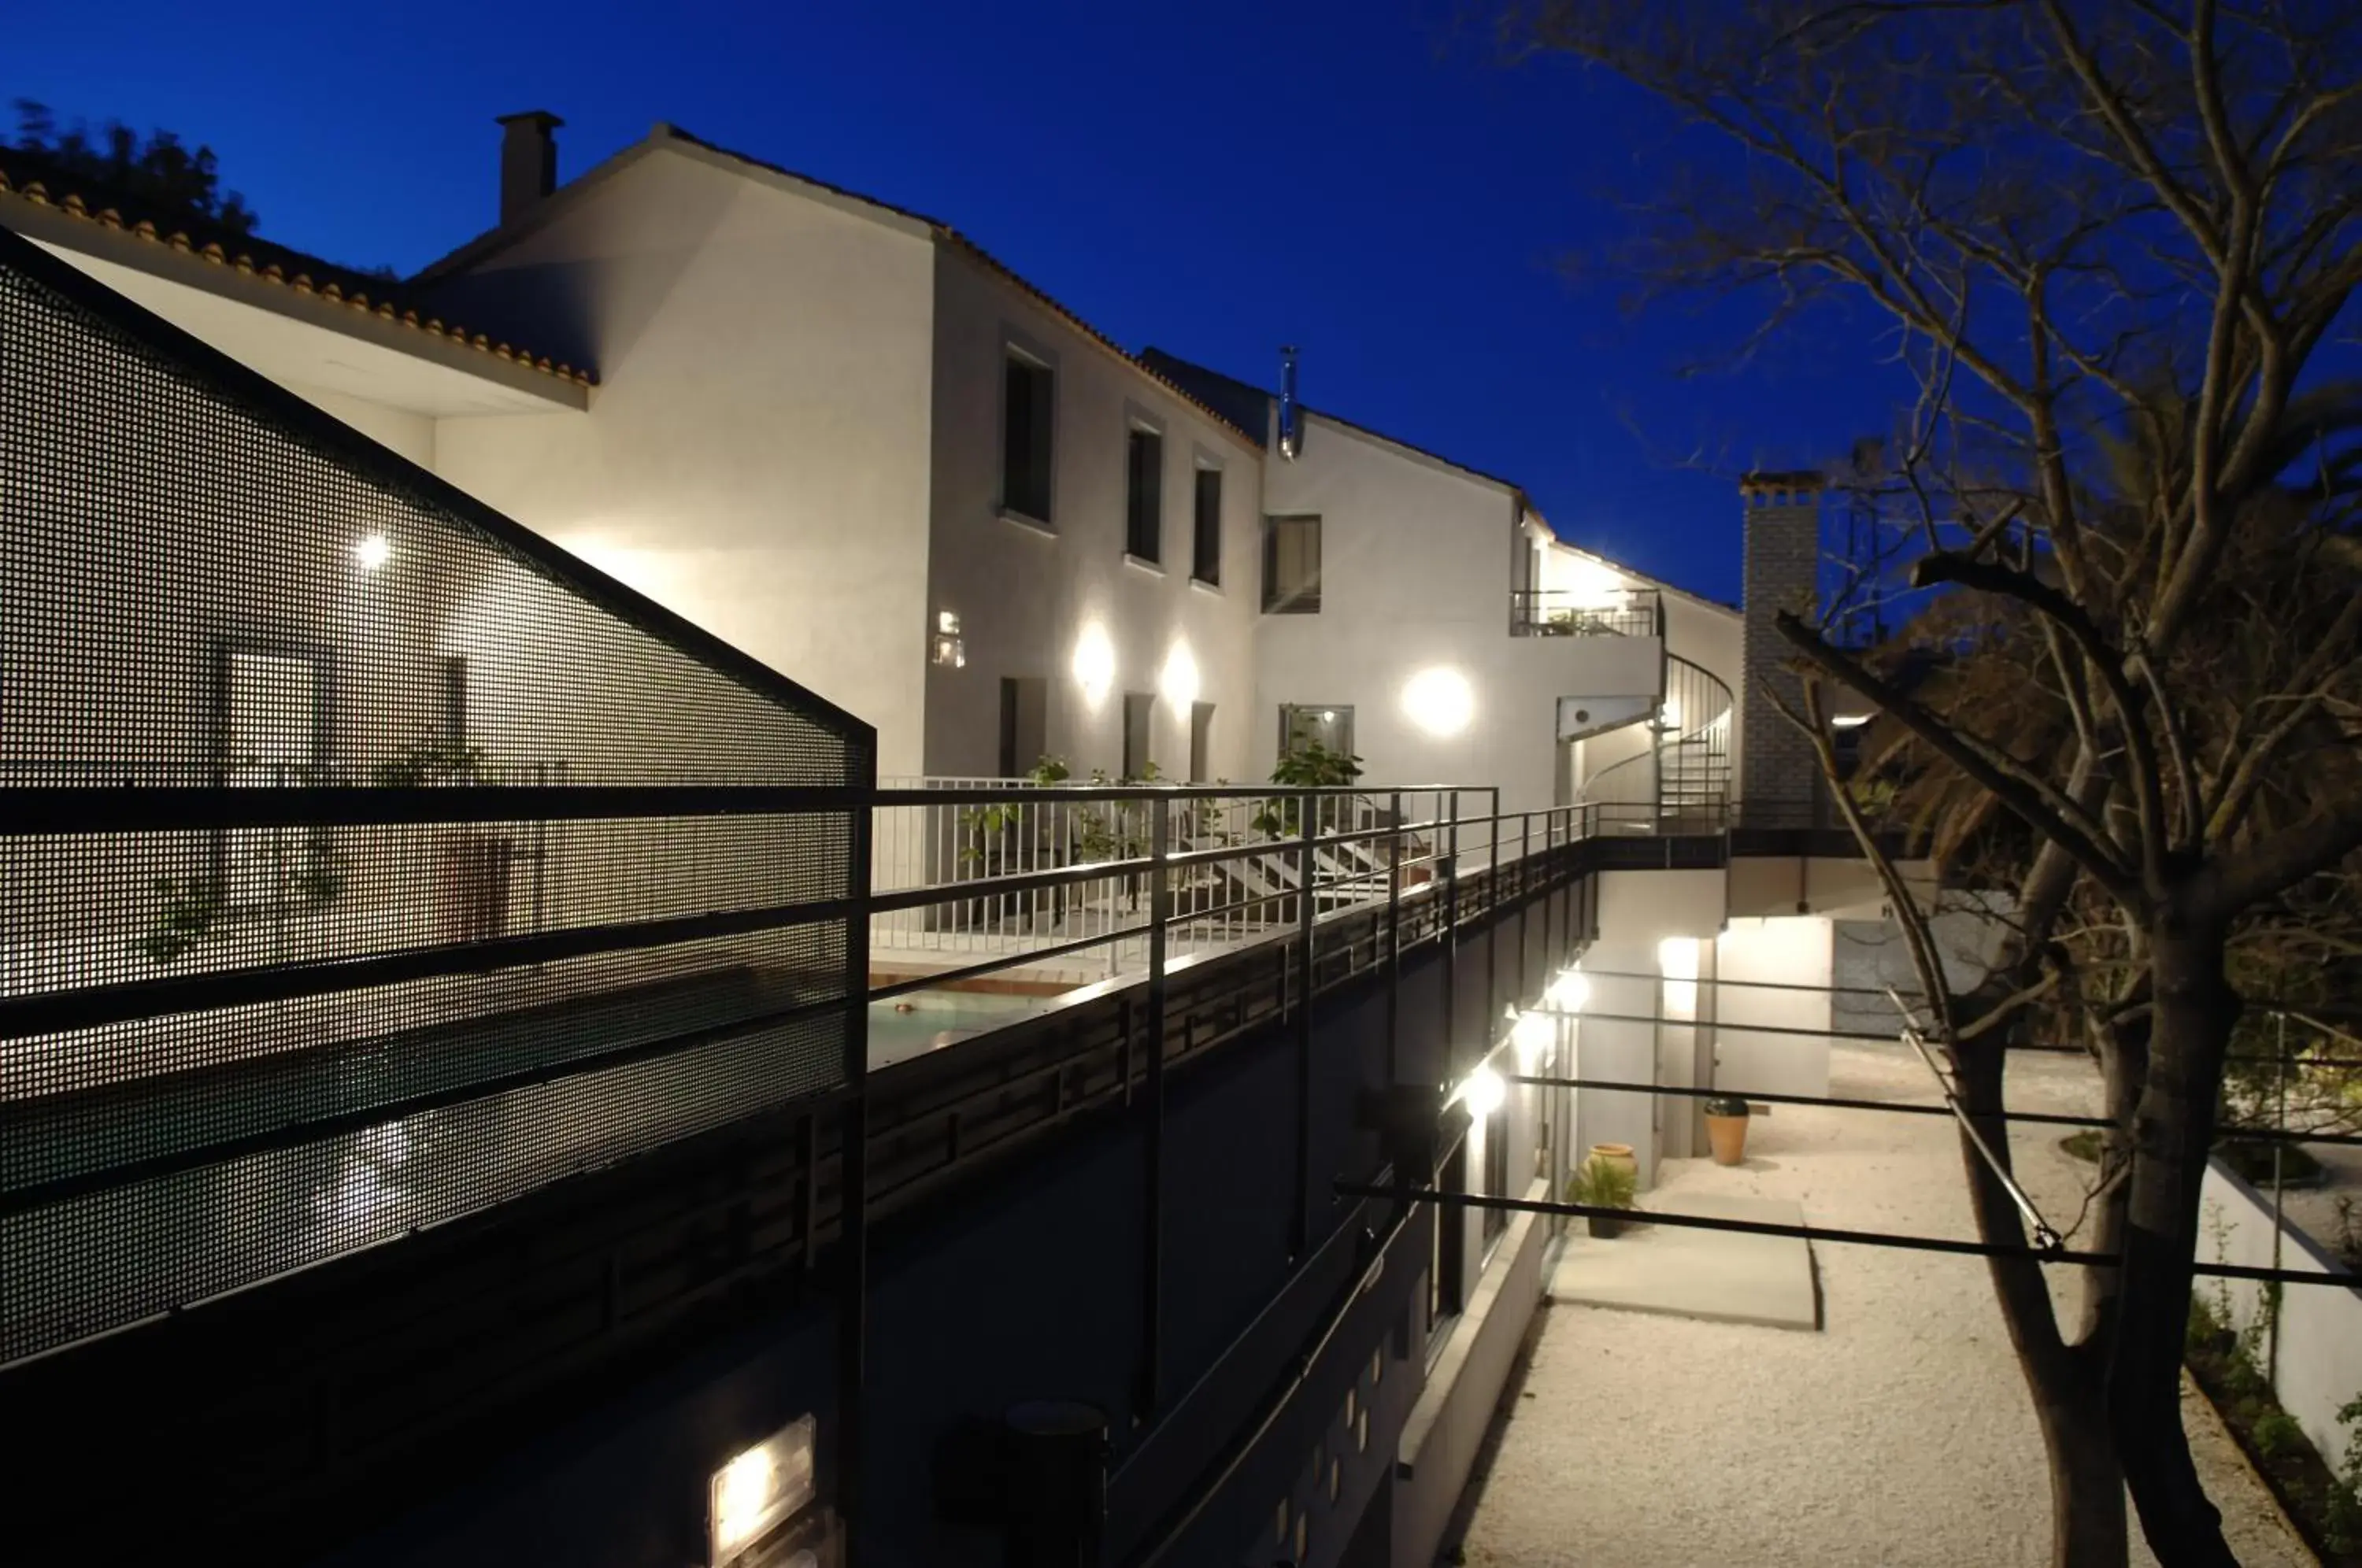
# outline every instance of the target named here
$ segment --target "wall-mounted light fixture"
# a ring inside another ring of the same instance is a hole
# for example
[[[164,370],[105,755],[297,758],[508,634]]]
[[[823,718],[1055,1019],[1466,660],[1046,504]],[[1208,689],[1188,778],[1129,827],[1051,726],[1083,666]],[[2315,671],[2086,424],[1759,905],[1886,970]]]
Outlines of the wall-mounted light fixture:
[[[933,644],[933,662],[938,666],[955,668],[965,668],[966,661],[960,618],[955,612],[939,611],[936,615],[935,629]]]
[[[1187,643],[1175,643],[1169,653],[1160,676],[1160,691],[1167,704],[1175,712],[1186,714],[1196,702],[1200,691],[1199,669]]]
[[[1542,1011],[1528,1011],[1521,1014],[1513,1027],[1511,1038],[1523,1073],[1531,1074],[1551,1056],[1557,1035],[1558,1021]]]
[[[1872,715],[1865,714],[1842,714],[1832,717],[1830,723],[1833,728],[1843,730],[1858,728],[1868,724]]]
[[[1089,707],[1098,708],[1112,688],[1116,674],[1116,654],[1104,625],[1094,621],[1084,626],[1078,636],[1072,657],[1072,672]]]
[[[382,532],[372,532],[359,538],[351,547],[352,558],[363,571],[374,571],[381,568],[390,560],[392,551],[389,538]]]
[[[735,1456],[712,1474],[710,1485],[709,1514],[711,1565],[723,1568],[815,1496],[815,1419],[808,1414]]]
[[[1488,1118],[1505,1103],[1507,1088],[1505,1081],[1491,1066],[1478,1066],[1462,1084],[1454,1098],[1464,1104],[1472,1116],[1480,1121]]]
[[[1577,968],[1570,966],[1556,977],[1544,993],[1543,1001],[1545,1006],[1558,1011],[1570,1012],[1579,1011],[1587,1004],[1590,998],[1589,979]]]
[[[1437,666],[1416,673],[1404,687],[1402,696],[1403,711],[1418,727],[1433,736],[1445,739],[1464,730],[1473,718],[1474,696],[1467,679],[1456,670]]]

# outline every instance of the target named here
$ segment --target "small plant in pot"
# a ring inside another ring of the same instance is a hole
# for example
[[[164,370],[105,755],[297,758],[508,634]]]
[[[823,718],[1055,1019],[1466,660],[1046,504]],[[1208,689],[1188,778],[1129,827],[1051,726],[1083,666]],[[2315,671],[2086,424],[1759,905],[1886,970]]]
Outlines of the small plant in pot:
[[[1629,1209],[1635,1205],[1637,1179],[1635,1169],[1620,1161],[1595,1154],[1587,1158],[1577,1167],[1570,1186],[1570,1201],[1588,1207]],[[1620,1216],[1586,1216],[1589,1235],[1606,1240],[1619,1235],[1628,1221]]]
[[[1749,1103],[1742,1096],[1716,1096],[1705,1099],[1703,1107],[1713,1158],[1717,1165],[1735,1166],[1743,1163],[1750,1110]]]

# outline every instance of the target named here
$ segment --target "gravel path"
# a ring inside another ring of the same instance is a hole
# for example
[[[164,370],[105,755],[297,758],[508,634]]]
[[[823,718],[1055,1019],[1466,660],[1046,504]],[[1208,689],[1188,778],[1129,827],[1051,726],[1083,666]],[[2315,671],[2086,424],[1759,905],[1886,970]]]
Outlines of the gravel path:
[[[1473,1498],[1462,1562],[1673,1568],[1680,1566],[2044,1564],[2048,1559],[2048,1490],[2037,1429],[1981,1262],[1969,1258],[1872,1247],[1816,1245],[1827,1328],[1816,1334],[1563,1306],[1549,1308],[1529,1371]],[[1669,1161],[1661,1202],[1673,1209],[1682,1191],[1740,1193],[1794,1200],[1820,1225],[1967,1237],[1972,1235],[1955,1135],[1939,1118],[1782,1107],[1752,1127],[1745,1168]],[[2239,1560],[2253,1566],[2313,1562],[2199,1397],[2185,1387],[2185,1408],[2209,1493],[2224,1510]],[[1937,1102],[1923,1067],[1896,1050],[1871,1047],[1833,1052],[1831,1094]],[[2014,1143],[2020,1176],[2042,1210],[2063,1227],[2080,1202],[2079,1168],[2054,1147],[2055,1129],[2029,1128]],[[2077,1060],[2031,1057],[2011,1068],[2013,1107],[2081,1111],[2093,1103],[2090,1072]],[[2052,1270],[2055,1291],[2073,1289],[2070,1271]],[[2136,1541],[2134,1562],[2155,1561]]]

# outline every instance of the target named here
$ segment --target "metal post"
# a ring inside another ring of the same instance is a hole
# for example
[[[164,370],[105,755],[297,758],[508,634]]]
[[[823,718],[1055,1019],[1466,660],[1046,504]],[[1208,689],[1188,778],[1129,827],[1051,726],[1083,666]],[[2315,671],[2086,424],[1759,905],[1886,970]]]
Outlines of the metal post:
[[[1315,911],[1317,812],[1326,801],[1320,796],[1304,798],[1298,848],[1298,905],[1294,989],[1296,1064],[1295,1193],[1290,1231],[1290,1264],[1307,1256],[1310,1231],[1312,1077]]]
[[[2273,1142],[2273,1249],[2270,1265],[2276,1270],[2282,1266],[2284,1179],[2286,1142]],[[2267,1381],[2277,1392],[2278,1348],[2279,1338],[2279,1311],[2272,1291],[2268,1287],[2257,1295],[2268,1307],[2266,1375]],[[2286,1043],[2286,1012],[2276,1013],[2276,1054],[2279,1057],[2277,1128],[2287,1129],[2288,1054]]]
[[[1390,1088],[1398,1079],[1399,998],[1401,958],[1401,903],[1403,838],[1402,797],[1397,790],[1390,796],[1391,829],[1386,925],[1388,944],[1385,995],[1385,1083]]]
[[[1144,1023],[1146,1061],[1143,1099],[1142,1349],[1136,1421],[1143,1425],[1156,1411],[1160,1399],[1162,1231],[1164,1155],[1164,1037],[1166,1004],[1166,927],[1168,913],[1168,819],[1162,801],[1152,802],[1149,933],[1149,971]]]
[[[845,1006],[842,1071],[847,1091],[841,1117],[839,1174],[837,1461],[836,1507],[844,1524],[844,1564],[852,1568],[860,1561],[861,1480],[863,1465],[866,1265],[866,1082],[868,1064],[869,915],[874,807],[864,805],[848,812],[848,913],[845,929]],[[874,758],[859,786],[875,790]]]
[[[1458,790],[1450,791],[1445,859],[1444,924],[1439,945],[1444,966],[1441,978],[1443,1075],[1448,1083],[1453,1073],[1451,1032],[1456,1014],[1457,864],[1459,845]]]

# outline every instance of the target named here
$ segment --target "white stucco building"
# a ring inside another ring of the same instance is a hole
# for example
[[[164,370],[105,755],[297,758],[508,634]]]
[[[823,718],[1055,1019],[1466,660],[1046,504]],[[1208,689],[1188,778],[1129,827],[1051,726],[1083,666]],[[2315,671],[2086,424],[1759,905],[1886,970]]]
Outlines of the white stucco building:
[[[1012,778],[1055,756],[1075,776],[1260,780],[1285,746],[1309,737],[1359,756],[1371,784],[1492,786],[1509,812],[1589,801],[1596,832],[1719,832],[1738,792],[1779,794],[1772,766],[1748,767],[1748,635],[1741,614],[1584,550],[1579,521],[1547,522],[1519,485],[1297,402],[1292,357],[1270,391],[1153,349],[1135,358],[946,225],[661,127],[563,184],[549,115],[505,120],[501,222],[404,282],[355,274],[264,243],[187,235],[48,183],[28,154],[0,152],[0,220],[121,293],[876,726],[885,778]],[[1712,988],[1715,976],[1827,979],[1835,916],[1877,917],[1875,889],[1801,852],[1708,871],[1637,871],[1602,911],[1602,970],[1650,977],[1645,991],[1703,995],[1730,1083],[1771,1090],[1825,1081],[1826,1048],[1739,1031],[1742,1021],[1827,1029],[1827,1001]],[[1617,1048],[1672,1083],[1705,1082],[1714,1051],[1653,1027]],[[1749,496],[1750,522],[1806,516],[1797,485]],[[1677,1151],[1684,1120],[1644,1110]],[[1663,998],[1633,996],[1628,1012],[1659,1014]]]

